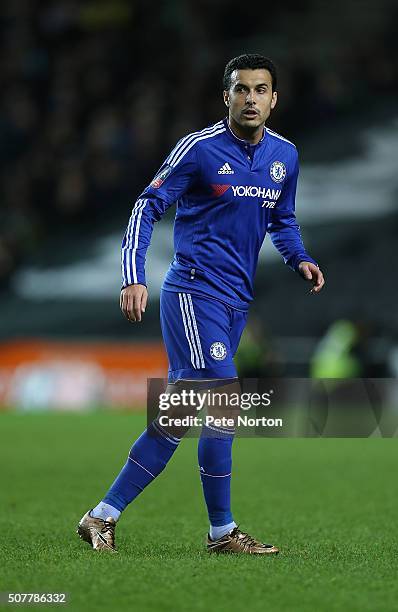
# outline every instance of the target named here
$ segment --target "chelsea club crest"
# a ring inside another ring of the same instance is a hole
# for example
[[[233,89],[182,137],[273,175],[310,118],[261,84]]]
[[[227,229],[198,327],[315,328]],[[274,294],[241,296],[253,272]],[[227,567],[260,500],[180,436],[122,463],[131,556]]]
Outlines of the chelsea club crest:
[[[225,344],[222,342],[218,341],[213,343],[210,348],[210,354],[212,358],[218,361],[223,360],[226,358],[227,354],[227,350]]]
[[[283,162],[279,161],[274,161],[271,166],[270,169],[270,175],[274,182],[280,183],[281,182],[285,179],[286,175],[286,168]]]

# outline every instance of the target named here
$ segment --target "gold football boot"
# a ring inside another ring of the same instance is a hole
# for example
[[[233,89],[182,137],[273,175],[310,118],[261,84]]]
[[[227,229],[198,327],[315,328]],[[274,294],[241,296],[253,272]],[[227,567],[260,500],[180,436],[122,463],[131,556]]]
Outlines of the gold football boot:
[[[251,554],[275,554],[279,553],[279,549],[271,544],[265,544],[258,541],[246,533],[241,531],[238,527],[236,527],[222,537],[216,540],[212,540],[208,534],[207,539],[207,551],[217,553],[228,553]]]
[[[96,550],[107,550],[111,552],[116,552],[115,541],[115,532],[116,522],[111,516],[104,520],[100,518],[95,518],[90,515],[90,511],[83,516],[78,525],[77,532],[81,539],[87,542]]]

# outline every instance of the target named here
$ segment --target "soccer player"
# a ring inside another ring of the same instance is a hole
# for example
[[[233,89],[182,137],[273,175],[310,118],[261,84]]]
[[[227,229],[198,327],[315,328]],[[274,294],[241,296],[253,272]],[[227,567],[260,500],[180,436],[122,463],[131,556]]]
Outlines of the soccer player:
[[[274,64],[262,55],[246,54],[232,59],[225,68],[223,83],[223,97],[229,116],[211,126],[182,138],[171,152],[151,183],[135,202],[122,245],[122,264],[123,286],[120,299],[121,310],[130,322],[141,322],[148,300],[145,273],[145,256],[150,242],[153,226],[173,203],[177,203],[174,231],[175,254],[162,287],[160,302],[162,332],[169,360],[168,389],[170,393],[193,381],[207,381],[235,389],[238,383],[233,358],[246,322],[249,304],[253,299],[253,282],[260,248],[267,232],[286,263],[312,285],[311,292],[317,294],[324,285],[323,275],[316,262],[306,253],[295,216],[295,198],[298,173],[298,156],[295,144],[264,126],[277,102],[277,77]],[[178,447],[181,437],[155,419],[132,446],[125,465],[102,500],[80,520],[78,534],[95,549],[115,550],[115,526],[122,512],[162,471]],[[240,530],[234,521],[230,506],[231,452],[234,433],[233,427],[203,427],[198,446],[200,474],[210,523],[207,544],[207,551],[252,554],[276,554],[279,548],[265,544]]]

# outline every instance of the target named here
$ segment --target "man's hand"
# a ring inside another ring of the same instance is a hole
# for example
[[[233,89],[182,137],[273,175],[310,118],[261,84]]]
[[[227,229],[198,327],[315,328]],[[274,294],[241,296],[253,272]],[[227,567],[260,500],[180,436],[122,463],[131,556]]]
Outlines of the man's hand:
[[[325,283],[324,277],[322,272],[316,265],[311,262],[302,261],[299,265],[298,271],[304,279],[312,282],[313,286],[310,292],[311,293],[315,294],[320,292]]]
[[[141,284],[133,284],[135,285],[130,285],[122,289],[120,297],[120,308],[127,319],[131,322],[140,322],[142,314],[145,310],[147,304],[148,292],[145,286]]]

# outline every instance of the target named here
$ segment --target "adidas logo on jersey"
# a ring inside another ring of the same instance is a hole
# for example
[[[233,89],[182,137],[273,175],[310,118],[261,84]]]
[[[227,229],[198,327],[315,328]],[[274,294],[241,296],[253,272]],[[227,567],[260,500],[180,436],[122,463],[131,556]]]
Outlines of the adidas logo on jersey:
[[[227,162],[218,170],[218,174],[234,174],[234,171]]]

